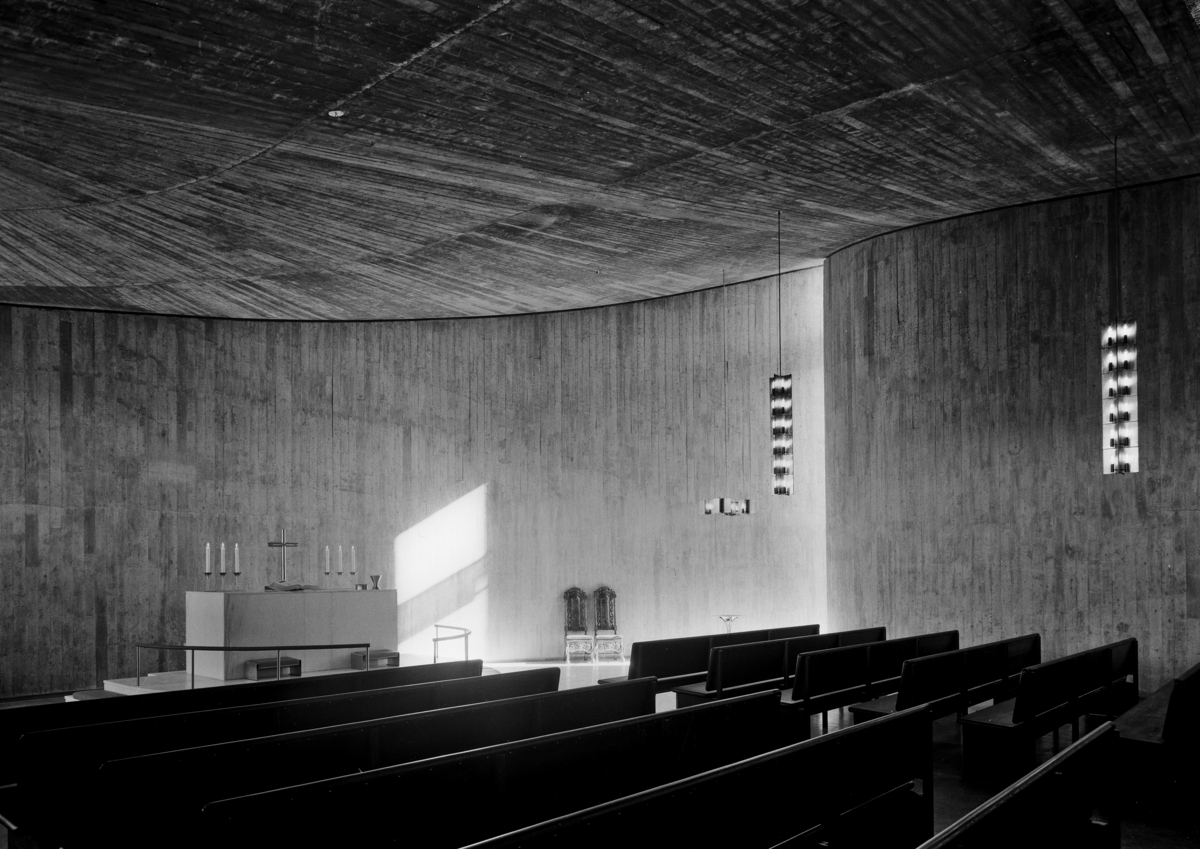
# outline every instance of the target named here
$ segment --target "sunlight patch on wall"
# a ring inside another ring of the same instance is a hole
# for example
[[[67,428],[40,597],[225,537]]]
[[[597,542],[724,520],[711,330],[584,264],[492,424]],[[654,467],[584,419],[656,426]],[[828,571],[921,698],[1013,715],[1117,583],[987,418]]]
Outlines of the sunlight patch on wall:
[[[487,484],[483,484],[396,536],[394,543],[394,564],[398,597],[398,620],[401,654],[432,655],[435,623],[471,628],[470,648],[472,657],[481,657],[485,646],[487,618],[487,571],[483,560],[487,553]],[[462,658],[462,643],[455,641],[441,644],[439,655],[451,659]]]

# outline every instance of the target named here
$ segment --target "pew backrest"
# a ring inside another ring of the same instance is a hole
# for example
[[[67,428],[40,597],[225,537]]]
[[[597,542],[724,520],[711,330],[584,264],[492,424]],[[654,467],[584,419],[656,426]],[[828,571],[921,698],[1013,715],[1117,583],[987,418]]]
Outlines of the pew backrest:
[[[794,681],[800,655],[808,652],[819,651],[838,647],[838,633],[832,633],[801,637],[791,638],[787,640],[785,652],[785,684],[792,684]]]
[[[393,767],[208,803],[200,815],[201,834],[209,840],[233,833],[253,844],[260,838],[277,845],[296,841],[315,846],[345,833],[345,822],[321,822],[322,818],[263,818],[262,811],[327,809],[368,811],[395,804],[397,798],[435,824],[421,833],[422,847],[461,846],[504,831],[577,810],[582,804],[610,800],[757,755],[776,747],[775,725],[779,691],[768,691],[635,719],[429,759]],[[588,776],[583,786],[565,776]]]
[[[887,639],[885,626],[879,626],[838,632],[838,647],[848,647],[863,644],[883,641]]]
[[[958,698],[963,690],[963,651],[953,651],[905,661],[902,668],[900,685],[897,693],[896,710],[902,710],[926,703],[937,702],[951,697]]]
[[[793,693],[793,700],[810,699],[820,695],[864,686],[869,683],[869,643],[806,653],[800,656]]]
[[[816,738],[606,803],[583,808],[570,814],[488,839],[479,846],[495,849],[500,847],[598,849],[629,844],[630,836],[660,833],[664,823],[692,824],[703,828],[703,841],[717,845],[755,846],[796,845],[789,840],[802,834],[817,834],[840,846],[874,845],[913,846],[933,833],[932,756],[932,720],[928,709],[916,709]],[[733,815],[729,808],[748,804],[746,815]],[[924,790],[919,796],[914,789],[918,782]]]
[[[667,678],[701,672],[707,668],[711,640],[714,635],[636,642],[632,644],[630,656],[629,679],[651,676],[658,678]]]
[[[910,637],[869,644],[867,646],[868,668],[867,673],[869,681],[874,682],[899,677],[904,660],[918,656],[918,638]]]
[[[1011,718],[1014,723],[1026,722],[1041,714],[1085,696],[1110,687],[1115,683],[1124,682],[1129,672],[1131,654],[1136,657],[1136,641],[1124,640],[1027,667],[1022,671]],[[1120,661],[1113,656],[1119,653]]]
[[[152,831],[179,821],[190,821],[208,801],[368,770],[396,764],[655,714],[655,680],[646,678],[599,687],[586,687],[428,711],[401,716],[111,760],[103,765],[96,786],[76,798],[85,805],[74,819],[80,829],[90,829],[134,787],[143,786],[139,796],[139,827]],[[86,842],[86,832],[78,833],[81,842]],[[211,781],[214,775],[223,776],[220,782]]]
[[[960,646],[958,629],[944,631],[915,636],[917,643],[917,651],[916,656],[918,657],[958,650]]]
[[[809,624],[807,625],[801,625],[769,629],[768,631],[767,640],[785,639],[794,637],[815,635],[820,633],[820,628],[819,624]]]
[[[709,646],[710,650],[716,648],[724,646],[766,641],[768,637],[769,631],[765,629],[713,635],[710,639]]]
[[[1041,642],[1040,634],[1033,633],[1003,641],[1006,647],[1006,658],[1004,672],[1006,678],[1018,675],[1024,668],[1042,663]]]
[[[64,702],[28,707],[6,712],[5,722],[0,724],[0,752],[14,752],[22,735],[47,730],[276,702],[481,676],[483,662],[479,659],[379,669],[333,675],[240,684],[233,686],[150,694],[146,697],[127,697],[89,701],[70,704]],[[0,785],[16,781],[17,758],[0,756]]]
[[[561,671],[555,666],[473,678],[459,679],[259,705],[253,705],[36,732],[22,736],[17,753],[20,785],[23,795],[54,797],[61,779],[61,764],[69,762],[78,780],[87,781],[103,763],[118,754],[133,755],[319,727],[505,698],[557,691]]]
[[[720,692],[725,688],[756,682],[782,679],[784,675],[787,639],[714,647],[710,653],[709,674],[706,680],[706,688]]]
[[[1197,722],[1200,715],[1200,664],[1196,664],[1175,679],[1168,702],[1162,733],[1163,742],[1172,746],[1186,745],[1193,746],[1200,742],[1200,731],[1197,727]]]

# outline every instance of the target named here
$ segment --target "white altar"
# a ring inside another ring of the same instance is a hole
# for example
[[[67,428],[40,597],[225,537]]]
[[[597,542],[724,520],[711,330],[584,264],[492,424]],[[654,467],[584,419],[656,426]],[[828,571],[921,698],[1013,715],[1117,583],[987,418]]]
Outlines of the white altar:
[[[398,646],[397,591],[393,590],[330,590],[283,592],[253,591],[187,591],[186,596],[186,644],[191,645],[286,645],[370,642],[372,650],[396,650]],[[245,661],[258,658],[275,658],[275,652],[195,652],[196,675],[225,680],[244,678]],[[300,658],[303,672],[351,667],[351,649],[304,651],[286,650],[283,655]],[[187,670],[191,672],[191,652],[187,652]]]

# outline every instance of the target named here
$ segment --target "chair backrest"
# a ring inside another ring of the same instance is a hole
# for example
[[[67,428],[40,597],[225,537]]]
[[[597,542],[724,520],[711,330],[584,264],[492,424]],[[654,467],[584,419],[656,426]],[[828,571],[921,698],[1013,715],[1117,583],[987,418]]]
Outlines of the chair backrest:
[[[601,631],[611,631],[615,633],[617,629],[616,606],[616,592],[607,586],[601,586],[594,591],[595,608],[595,627],[597,634]]]
[[[570,587],[563,595],[565,609],[564,614],[564,634],[587,633],[587,593],[578,587]]]

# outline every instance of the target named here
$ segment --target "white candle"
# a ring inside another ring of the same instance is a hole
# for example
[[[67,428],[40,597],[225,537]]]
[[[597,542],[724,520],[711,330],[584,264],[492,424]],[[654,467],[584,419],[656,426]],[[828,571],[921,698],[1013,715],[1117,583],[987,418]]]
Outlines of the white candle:
[[[343,547],[339,544],[338,571],[337,569],[339,575],[343,574]]]
[[[351,563],[350,574],[356,574],[356,567],[355,546],[351,545]]]
[[[223,541],[220,545],[220,558],[219,571],[222,576],[226,574],[225,548],[225,544]]]
[[[241,574],[240,565],[239,544],[235,543],[234,554],[234,572],[235,576]]]
[[[206,542],[205,549],[205,562],[204,573],[206,576],[211,574],[211,555],[210,544]]]
[[[325,568],[324,570],[326,575],[330,575],[330,550],[329,546],[326,546],[325,553]]]

